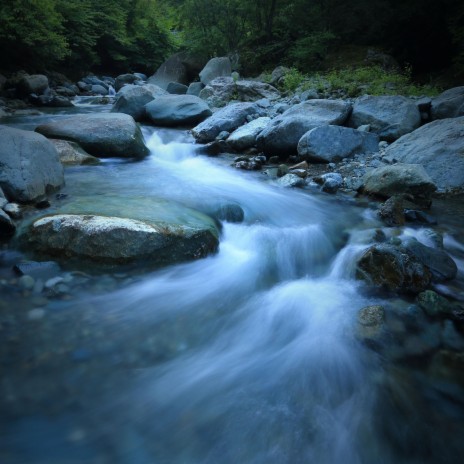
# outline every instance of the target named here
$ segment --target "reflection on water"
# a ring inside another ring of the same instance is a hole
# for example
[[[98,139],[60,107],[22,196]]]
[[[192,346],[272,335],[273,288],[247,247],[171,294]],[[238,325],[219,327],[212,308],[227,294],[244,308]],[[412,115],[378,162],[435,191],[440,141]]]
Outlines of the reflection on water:
[[[73,282],[81,282],[79,297],[50,299],[40,320],[24,317],[18,334],[7,332],[14,342],[3,346],[0,405],[5,413],[0,423],[0,461],[13,464],[120,463],[125,464],[268,463],[389,463],[459,462],[463,447],[456,439],[463,430],[463,404],[452,407],[421,377],[420,371],[385,365],[379,355],[360,344],[356,337],[357,310],[369,304],[389,303],[366,294],[353,278],[353,258],[366,247],[354,238],[359,231],[378,227],[375,218],[352,205],[301,191],[282,189],[268,181],[224,167],[222,161],[198,156],[186,132],[143,130],[153,155],[139,163],[107,161],[99,166],[77,167],[67,169],[66,199],[54,209],[76,209],[91,204],[107,213],[117,209],[122,216],[138,208],[142,211],[167,203],[170,207],[193,208],[209,215],[227,202],[241,205],[246,216],[242,224],[223,223],[219,253],[205,259],[142,275],[115,274],[89,280],[85,274],[73,275]],[[29,316],[35,305],[29,302],[17,310]],[[446,244],[457,249],[463,245],[449,236]],[[102,285],[91,291],[94,279]]]

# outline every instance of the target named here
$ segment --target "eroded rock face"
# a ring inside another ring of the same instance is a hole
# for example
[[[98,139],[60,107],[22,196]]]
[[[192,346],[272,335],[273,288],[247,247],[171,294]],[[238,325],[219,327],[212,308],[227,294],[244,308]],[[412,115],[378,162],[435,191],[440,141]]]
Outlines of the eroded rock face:
[[[208,61],[208,62],[199,74],[201,82],[205,85],[208,85],[214,79],[219,77],[230,76],[232,71],[230,59],[227,57],[216,57]]]
[[[385,151],[385,159],[391,161],[395,160],[404,163],[416,163],[422,165],[427,173],[440,190],[464,189],[464,117],[437,120],[423,126],[413,132],[402,137],[388,147]]]
[[[342,159],[361,153],[375,152],[378,151],[379,137],[375,134],[344,127],[329,125],[315,128],[303,135],[298,144],[298,152],[299,156],[310,161],[323,162],[327,163],[340,161]]]
[[[22,239],[24,244],[38,253],[60,259],[74,258],[88,262],[113,265],[144,261],[159,265],[164,265],[182,261],[201,258],[217,250],[218,244],[217,231],[207,223],[203,227],[164,223],[150,223],[134,219],[93,215],[83,215],[61,214],[62,215],[47,216],[34,222]]]
[[[197,124],[212,115],[210,108],[202,99],[193,95],[168,95],[161,96],[152,101],[145,106],[146,115],[150,121],[157,125],[170,126],[175,126],[192,125]]]
[[[268,155],[284,158],[297,153],[297,147],[301,138],[306,132],[319,126],[330,125],[342,125],[348,117],[351,110],[351,104],[340,100],[316,100],[318,99],[303,102],[292,107],[276,118],[272,120],[264,130],[259,135],[257,139],[258,148]]]
[[[263,82],[246,80],[239,80],[235,81],[229,77],[216,78],[212,81],[200,92],[199,96],[213,106],[221,107],[231,100],[238,100],[244,102],[253,102],[265,98],[271,101],[280,98],[280,92],[272,86]]]
[[[144,143],[143,136],[139,127],[130,115],[118,113],[108,114],[83,114],[70,117],[59,121],[38,126],[35,131],[50,138],[62,139],[78,143],[84,150],[96,157],[129,157],[142,158],[148,155],[149,151]]]
[[[4,126],[0,128],[0,186],[10,201],[27,202],[32,201],[48,192],[61,187],[64,183],[63,168],[60,162],[57,151],[53,144],[40,134]]]
[[[419,127],[421,123],[421,118],[419,110],[416,104],[410,99],[400,96],[363,96],[356,100],[349,122],[350,126],[356,128],[363,125],[370,125],[371,131],[377,133],[381,139],[391,142],[408,133],[413,131]]]
[[[387,198],[397,194],[410,194],[415,197],[428,199],[437,187],[421,165],[417,164],[397,164],[380,167],[368,172],[364,177],[364,187],[366,192]]]
[[[432,119],[438,119],[455,118],[460,116],[464,116],[464,85],[446,90],[441,94],[432,100],[431,111]]]
[[[247,122],[247,116],[260,115],[260,109],[256,104],[250,103],[237,103],[226,106],[213,114],[213,115],[192,129],[192,134],[198,143],[206,143],[211,142],[223,131],[231,132],[243,125]]]
[[[430,284],[432,280],[432,274],[427,266],[417,259],[412,252],[403,247],[390,244],[379,244],[373,246],[366,250],[357,263],[357,278],[364,280],[369,285],[383,288],[396,293],[409,293],[416,294],[425,290]]]

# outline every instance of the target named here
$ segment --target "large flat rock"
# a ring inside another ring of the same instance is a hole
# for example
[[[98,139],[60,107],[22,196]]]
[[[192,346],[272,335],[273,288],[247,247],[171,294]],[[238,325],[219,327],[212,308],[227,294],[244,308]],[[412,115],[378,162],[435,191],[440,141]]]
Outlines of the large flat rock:
[[[108,157],[143,158],[149,154],[149,150],[145,145],[141,131],[132,116],[120,113],[111,113],[107,114],[81,114],[50,123],[38,126],[35,131],[50,138],[56,138],[76,142],[91,155],[99,157]]]
[[[434,121],[421,127],[413,132],[402,137],[388,147],[385,152],[385,158],[391,161],[396,160],[402,163],[416,163],[421,164],[440,190],[445,191],[456,189],[464,189],[464,117],[458,117]]]

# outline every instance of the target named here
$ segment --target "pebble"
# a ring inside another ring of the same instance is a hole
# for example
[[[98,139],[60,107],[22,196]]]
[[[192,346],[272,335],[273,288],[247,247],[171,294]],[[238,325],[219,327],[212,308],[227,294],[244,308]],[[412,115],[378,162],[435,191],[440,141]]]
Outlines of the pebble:
[[[26,290],[32,290],[34,287],[35,283],[35,279],[32,277],[28,275],[22,275],[18,280],[20,287]]]
[[[39,320],[43,318],[45,316],[46,312],[43,308],[37,308],[30,310],[27,315],[28,319],[32,321]]]

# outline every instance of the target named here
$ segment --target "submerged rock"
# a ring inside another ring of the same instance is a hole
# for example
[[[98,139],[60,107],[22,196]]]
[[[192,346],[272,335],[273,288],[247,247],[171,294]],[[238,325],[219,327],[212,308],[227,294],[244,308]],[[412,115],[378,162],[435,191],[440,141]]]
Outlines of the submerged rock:
[[[54,122],[38,126],[35,131],[50,138],[57,138],[76,142],[89,153],[98,157],[129,157],[142,158],[148,155],[149,151],[144,142],[142,132],[132,117],[126,114],[118,113],[108,114],[83,114],[74,116]]]
[[[358,322],[357,334],[360,339],[369,345],[375,345],[380,339],[385,327],[385,311],[383,307],[379,305],[370,305],[359,310],[357,318]]]
[[[403,247],[390,244],[378,244],[371,247],[363,253],[357,264],[357,278],[364,280],[370,285],[383,288],[393,292],[404,293],[411,293],[416,294],[426,289],[430,284],[432,280],[432,275],[428,267],[416,258],[412,252]]]

